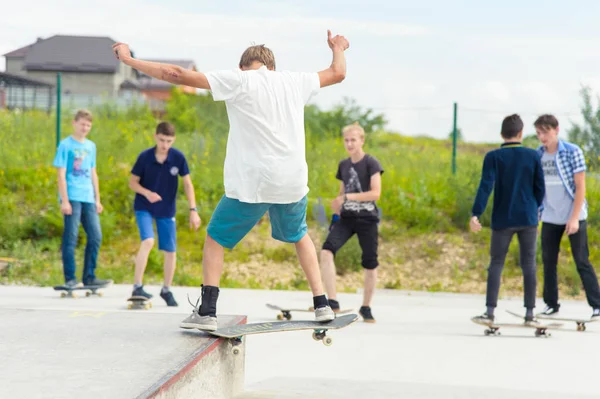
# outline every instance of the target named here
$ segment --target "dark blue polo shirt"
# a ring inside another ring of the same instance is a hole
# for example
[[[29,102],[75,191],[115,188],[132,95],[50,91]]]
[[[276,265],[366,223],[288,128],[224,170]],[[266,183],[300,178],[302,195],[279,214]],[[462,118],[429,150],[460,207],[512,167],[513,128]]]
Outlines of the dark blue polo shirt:
[[[518,143],[505,143],[499,148],[488,152],[484,158],[480,183],[472,209],[472,215],[480,217],[486,207],[490,194],[494,190],[493,207],[491,225],[492,229],[497,230],[514,227],[538,226],[538,212],[545,195],[545,181],[540,158],[535,150],[523,147]]]
[[[131,171],[132,174],[140,177],[140,184],[145,188],[156,193],[161,196],[162,200],[152,204],[143,196],[136,193],[134,203],[134,211],[148,211],[154,218],[171,218],[175,216],[176,197],[178,189],[178,176],[182,177],[189,174],[189,168],[185,157],[182,152],[174,148],[170,148],[165,162],[161,164],[157,160],[155,154],[156,147],[152,147],[142,152],[138,157]]]

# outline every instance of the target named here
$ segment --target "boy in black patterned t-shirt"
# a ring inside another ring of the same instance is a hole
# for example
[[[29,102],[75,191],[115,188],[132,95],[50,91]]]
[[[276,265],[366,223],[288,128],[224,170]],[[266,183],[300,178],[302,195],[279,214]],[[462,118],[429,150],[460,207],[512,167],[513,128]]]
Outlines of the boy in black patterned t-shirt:
[[[339,164],[336,178],[341,180],[339,195],[332,203],[334,214],[339,215],[339,219],[332,224],[328,235],[323,245],[321,253],[321,269],[325,287],[329,298],[329,305],[335,311],[340,311],[340,306],[336,298],[336,274],[334,260],[335,253],[356,233],[362,252],[362,265],[365,270],[364,293],[363,304],[359,312],[366,322],[375,322],[371,312],[370,306],[377,279],[378,253],[378,230],[379,214],[376,204],[381,192],[381,176],[383,172],[383,168],[377,159],[363,151],[364,139],[364,129],[356,123],[343,128],[344,144],[350,158],[342,160]]]

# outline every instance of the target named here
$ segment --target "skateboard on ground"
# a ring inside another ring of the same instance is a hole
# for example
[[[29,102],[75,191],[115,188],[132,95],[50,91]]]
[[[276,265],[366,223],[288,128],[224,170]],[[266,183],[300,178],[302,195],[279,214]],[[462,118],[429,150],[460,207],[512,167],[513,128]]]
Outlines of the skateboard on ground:
[[[77,287],[68,287],[64,285],[54,286],[54,290],[58,291],[62,291],[61,294],[61,298],[67,297],[78,298],[74,291],[81,291],[81,290],[85,291],[85,296],[88,297],[92,295],[98,295],[99,297],[103,296],[103,292],[98,290],[102,289],[111,284],[109,283],[102,285],[92,285]]]
[[[152,307],[152,303],[150,299],[146,297],[142,296],[133,296],[127,299],[128,305],[128,309],[143,309],[147,310],[151,308]]]
[[[354,322],[358,319],[358,315],[353,314],[336,317],[334,320],[326,322],[308,321],[301,320],[297,321],[267,322],[237,325],[229,327],[219,328],[214,331],[208,331],[209,334],[228,339],[232,346],[231,350],[234,355],[241,353],[238,347],[242,342],[242,337],[246,335],[279,332],[305,330],[313,330],[312,336],[315,341],[322,341],[325,346],[331,346],[333,342],[332,337],[326,335],[326,332],[331,329],[338,329],[346,327]]]
[[[314,308],[310,307],[306,309],[283,308],[276,305],[266,303],[266,306],[271,309],[276,310],[281,312],[277,316],[277,320],[283,320],[284,318],[289,321],[292,317],[291,312],[314,312]],[[352,312],[352,309],[345,309],[336,312],[336,314],[344,314]]]
[[[493,335],[498,336],[502,334],[498,331],[501,327],[514,328],[526,328],[535,329],[535,337],[543,337],[547,338],[552,335],[546,330],[551,329],[557,329],[563,324],[540,324],[542,323],[534,324],[517,323],[495,322],[490,322],[478,320],[472,317],[471,321],[477,324],[483,325],[488,327],[484,332],[485,336]],[[522,319],[525,317],[510,311],[506,311],[512,315],[519,317]]]
[[[549,320],[563,321],[572,322],[576,323],[577,327],[577,331],[582,331],[582,332],[586,330],[586,323],[591,323],[599,321],[595,319],[585,318],[573,318],[561,317],[557,317],[550,315],[539,314],[535,316],[540,319]]]

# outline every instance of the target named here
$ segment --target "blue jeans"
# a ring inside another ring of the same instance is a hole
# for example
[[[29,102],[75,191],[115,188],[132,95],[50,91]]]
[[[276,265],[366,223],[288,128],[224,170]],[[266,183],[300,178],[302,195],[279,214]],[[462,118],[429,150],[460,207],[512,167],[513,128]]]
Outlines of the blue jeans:
[[[72,215],[64,215],[64,228],[62,246],[62,253],[63,267],[65,282],[76,279],[75,250],[77,244],[80,221],[87,236],[87,243],[85,248],[84,265],[82,280],[84,284],[89,281],[95,279],[95,271],[97,264],[97,258],[102,239],[101,227],[95,204],[71,201],[72,211]]]

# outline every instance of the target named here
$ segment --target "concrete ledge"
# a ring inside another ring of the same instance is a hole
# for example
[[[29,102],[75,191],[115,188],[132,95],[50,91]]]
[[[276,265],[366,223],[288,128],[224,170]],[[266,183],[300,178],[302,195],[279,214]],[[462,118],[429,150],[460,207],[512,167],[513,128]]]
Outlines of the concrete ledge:
[[[227,340],[215,337],[210,339],[206,346],[199,349],[193,353],[176,368],[139,396],[136,399],[142,399],[200,398],[223,399],[232,397],[242,392],[244,385],[245,339],[239,347],[241,352],[235,356],[231,354],[230,345]],[[246,324],[247,316],[237,316],[231,324]],[[190,336],[203,334],[201,332],[189,331],[182,332]]]

